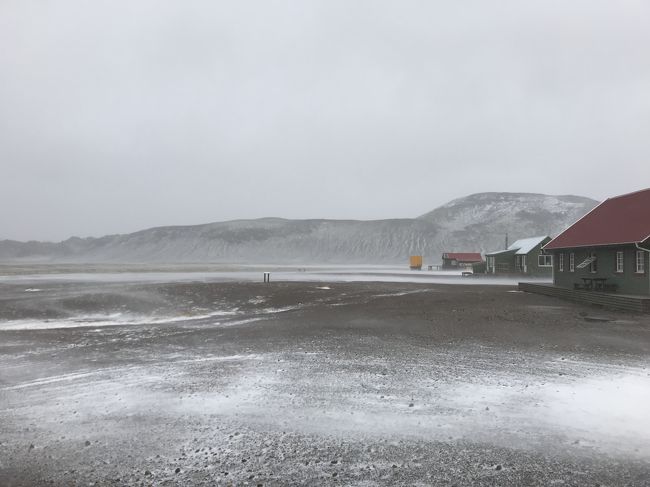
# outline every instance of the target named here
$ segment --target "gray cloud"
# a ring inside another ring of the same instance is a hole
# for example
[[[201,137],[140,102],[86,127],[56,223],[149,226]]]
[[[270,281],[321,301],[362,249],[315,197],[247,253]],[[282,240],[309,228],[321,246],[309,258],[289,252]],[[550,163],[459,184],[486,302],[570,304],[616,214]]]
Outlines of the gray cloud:
[[[184,224],[261,216],[363,218],[415,216],[453,198],[478,191],[524,191],[604,197],[649,186],[650,174],[650,4],[642,1],[466,1],[462,2],[302,1],[185,2],[157,1],[4,1],[0,5],[0,238],[61,239],[71,235],[101,235],[166,224]]]

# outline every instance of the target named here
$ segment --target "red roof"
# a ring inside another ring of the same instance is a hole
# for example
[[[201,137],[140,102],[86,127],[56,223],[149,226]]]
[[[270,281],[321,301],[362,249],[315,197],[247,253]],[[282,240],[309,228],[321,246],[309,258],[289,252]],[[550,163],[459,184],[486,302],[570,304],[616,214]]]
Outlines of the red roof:
[[[545,246],[547,250],[577,247],[585,247],[637,243],[641,243],[650,238],[650,188],[608,199],[596,207]]]
[[[448,259],[454,259],[460,262],[482,262],[482,257],[480,253],[443,253],[443,258]]]

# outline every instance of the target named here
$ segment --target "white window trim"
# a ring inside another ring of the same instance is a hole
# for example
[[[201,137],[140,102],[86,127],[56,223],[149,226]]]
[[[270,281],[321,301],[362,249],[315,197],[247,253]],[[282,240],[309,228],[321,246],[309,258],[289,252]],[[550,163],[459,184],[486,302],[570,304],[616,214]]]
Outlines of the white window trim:
[[[598,267],[597,256],[595,252],[591,252],[590,255],[590,257],[594,257],[594,259],[589,265],[590,273],[594,273],[594,274],[598,272]]]
[[[640,250],[636,250],[635,266],[636,270],[635,273],[640,274],[644,274],[645,272],[645,259],[644,252]]]
[[[624,251],[616,251],[616,273],[624,273]]]
[[[575,255],[573,252],[569,254],[569,268],[570,272],[575,272]]]
[[[564,270],[564,253],[560,253],[559,256],[559,264],[558,268],[560,272],[563,272]]]

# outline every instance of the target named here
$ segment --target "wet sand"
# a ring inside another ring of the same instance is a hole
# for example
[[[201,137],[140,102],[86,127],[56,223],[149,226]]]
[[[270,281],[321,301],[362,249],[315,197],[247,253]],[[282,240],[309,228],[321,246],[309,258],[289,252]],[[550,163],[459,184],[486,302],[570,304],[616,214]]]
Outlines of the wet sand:
[[[650,316],[609,311],[516,291],[512,286],[420,284],[405,283],[281,282],[84,283],[42,280],[37,283],[7,282],[0,284],[0,485],[11,485],[379,485],[647,485],[650,472]]]

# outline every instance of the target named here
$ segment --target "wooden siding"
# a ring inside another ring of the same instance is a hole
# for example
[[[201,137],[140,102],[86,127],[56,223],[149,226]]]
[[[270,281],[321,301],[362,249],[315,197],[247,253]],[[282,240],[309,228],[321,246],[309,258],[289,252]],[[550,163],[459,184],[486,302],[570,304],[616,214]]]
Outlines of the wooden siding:
[[[650,296],[650,260],[648,254],[644,251],[645,273],[635,273],[635,258],[637,249],[632,245],[620,246],[555,250],[550,252],[554,255],[554,285],[569,289],[574,289],[574,285],[583,283],[582,278],[606,278],[608,285],[616,285],[616,292],[622,294],[646,296]],[[580,270],[576,267],[589,256],[592,252],[596,253],[597,260],[597,271],[593,274],[589,266]],[[624,272],[620,273],[616,272],[616,251],[623,251]],[[575,254],[575,270],[571,273],[569,265],[571,252]],[[560,254],[564,254],[564,271],[559,270]]]
[[[523,269],[517,267],[517,258],[521,258],[521,255],[516,255],[516,249],[501,252],[494,255],[486,254],[486,261],[488,257],[494,258],[495,266],[495,272],[489,271],[489,273],[519,275],[525,275],[537,277],[551,277],[553,272],[553,267],[538,266],[538,256],[542,253],[541,249],[543,242],[532,249],[526,256],[526,262],[527,272],[523,273]]]
[[[522,291],[551,296],[557,297],[568,300],[584,303],[599,305],[609,308],[626,310],[646,313],[650,313],[650,297],[634,296],[590,291],[567,289],[548,284],[537,284],[520,282],[518,288]]]

